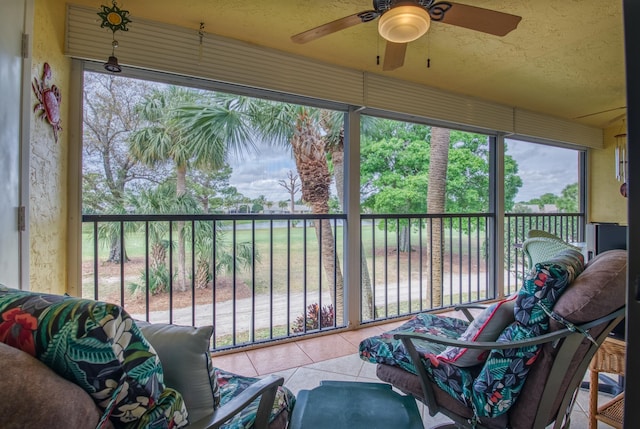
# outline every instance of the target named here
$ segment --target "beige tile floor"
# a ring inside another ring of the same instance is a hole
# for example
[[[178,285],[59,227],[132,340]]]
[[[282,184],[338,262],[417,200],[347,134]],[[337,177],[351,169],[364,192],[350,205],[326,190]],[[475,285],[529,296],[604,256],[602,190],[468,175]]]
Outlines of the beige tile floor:
[[[278,345],[223,355],[214,355],[214,365],[229,371],[247,376],[261,376],[273,373],[284,377],[286,386],[295,394],[302,390],[307,390],[318,386],[321,380],[332,380],[374,382],[379,382],[375,374],[375,365],[361,360],[358,355],[358,345],[362,339],[390,330],[403,323],[403,321],[371,327]],[[581,389],[578,396],[578,400],[573,410],[571,429],[588,429],[588,391]],[[422,403],[417,402],[427,428],[450,421],[442,416],[432,417],[425,413]],[[600,394],[600,403],[605,402],[611,398],[608,394]],[[599,421],[598,428],[609,428],[611,427]]]

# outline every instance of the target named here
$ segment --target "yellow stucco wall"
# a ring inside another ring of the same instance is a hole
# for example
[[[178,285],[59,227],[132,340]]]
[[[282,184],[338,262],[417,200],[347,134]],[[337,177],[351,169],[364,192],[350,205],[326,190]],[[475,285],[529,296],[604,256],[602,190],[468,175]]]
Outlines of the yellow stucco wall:
[[[68,112],[69,102],[68,97],[70,82],[70,60],[64,56],[65,7],[63,1],[34,0],[34,21],[32,51],[32,77],[41,77],[43,65],[46,61],[52,68],[52,77],[48,82],[57,86],[62,94],[61,117],[63,130],[56,144],[52,130],[47,122],[32,116],[30,128],[30,207],[29,213],[30,231],[30,290],[55,293],[66,293],[67,276],[66,272],[67,202],[66,181],[68,140]],[[32,96],[33,103],[37,100]]]
[[[619,191],[621,183],[616,180],[615,173],[615,157],[616,135],[624,132],[624,127],[620,124],[605,129],[604,135],[604,149],[591,149],[589,156],[588,187],[589,196],[588,217],[589,222],[604,223],[612,222],[627,225],[627,199],[622,196]]]
[[[30,191],[30,286],[32,290],[56,293],[68,292],[67,257],[67,209],[68,205],[67,184],[69,133],[67,128],[60,135],[59,142],[55,143],[50,125],[32,116],[31,126]],[[69,94],[71,61],[63,55],[66,6],[66,0],[35,0],[32,65],[32,77],[41,77],[43,62],[48,62],[54,72],[50,83],[58,86],[62,94],[61,116],[63,128],[68,127]],[[627,223],[626,200],[618,192],[619,184],[614,177],[614,160],[615,134],[620,133],[620,124],[605,130],[605,148],[591,150],[589,158],[589,192],[588,221],[593,222],[608,222]],[[76,0],[75,3],[91,5],[99,4],[89,0]]]

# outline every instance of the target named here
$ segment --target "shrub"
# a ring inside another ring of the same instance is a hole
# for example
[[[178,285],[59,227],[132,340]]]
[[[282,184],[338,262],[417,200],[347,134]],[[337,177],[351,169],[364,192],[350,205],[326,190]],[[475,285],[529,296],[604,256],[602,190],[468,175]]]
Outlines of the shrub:
[[[295,333],[300,333],[320,329],[320,325],[323,328],[334,326],[335,315],[334,314],[334,309],[332,305],[323,306],[321,312],[319,310],[319,304],[314,303],[307,306],[306,327],[305,324],[305,316],[301,315],[297,317],[292,326],[292,331]],[[321,325],[318,324],[320,320]]]

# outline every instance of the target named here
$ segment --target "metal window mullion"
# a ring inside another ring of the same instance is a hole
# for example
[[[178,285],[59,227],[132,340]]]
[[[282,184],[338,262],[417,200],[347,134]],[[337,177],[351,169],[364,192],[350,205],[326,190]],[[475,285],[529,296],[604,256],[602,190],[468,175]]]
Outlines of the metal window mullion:
[[[274,242],[273,237],[274,232],[273,229],[273,219],[270,219],[270,224],[269,231],[270,229],[269,246],[269,258],[270,262],[269,273],[269,315],[270,319],[269,332],[269,338],[273,340],[273,333],[274,311],[274,287],[273,283],[274,279],[274,272],[273,268],[274,264],[274,250],[273,246]]]
[[[145,311],[146,321],[150,321],[150,308],[149,310],[150,302],[150,283],[149,285],[150,277],[149,244],[149,221],[145,221],[145,284]]]
[[[307,333],[307,286],[308,274],[307,265],[308,261],[307,242],[307,220],[303,219],[303,276],[303,316],[304,323],[303,332]]]
[[[291,219],[287,219],[287,279],[286,283],[287,293],[286,297],[287,305],[287,327],[288,337],[291,333]]]
[[[124,231],[124,222],[120,220],[120,280],[120,305],[124,307],[124,265],[125,254]]]
[[[423,226],[423,218],[419,218],[418,220],[419,226],[419,230],[418,234],[419,238],[419,257],[418,270],[419,298],[420,302],[419,306],[419,310],[422,311],[424,310],[423,302],[424,296],[423,267],[423,247],[424,249],[423,242],[423,236],[422,232]]]
[[[94,220],[93,225],[93,246],[94,258],[93,262],[94,276],[94,299],[97,300],[99,299],[99,287],[98,278],[99,280],[98,274],[99,266],[98,262],[99,258],[99,252],[98,254],[99,245],[98,226],[98,222]]]
[[[372,306],[373,310],[372,319],[376,320],[376,294],[377,290],[376,277],[376,255],[375,250],[376,246],[375,221],[372,217],[371,222],[372,246],[372,271],[371,269],[372,295],[373,304]]]
[[[448,217],[447,221],[449,228],[448,234],[449,236],[449,262],[450,266],[449,273],[449,277],[450,305],[453,305],[453,245],[453,219]],[[442,272],[444,272],[444,263],[443,261]]]
[[[429,249],[431,250],[429,253],[429,283],[431,286],[429,289],[430,299],[429,297],[430,306],[430,310],[433,310],[433,251],[433,224],[434,218],[430,216],[429,221]]]
[[[169,220],[169,324],[173,324],[173,222]]]
[[[388,298],[388,221],[386,217],[384,220],[384,256],[384,284],[385,306],[385,318],[388,318],[388,305],[389,307]]]
[[[318,329],[322,331],[322,322],[321,324],[322,316],[322,270],[322,248],[323,224],[322,219],[317,219],[318,231],[317,229],[319,242],[318,253]],[[334,288],[334,295],[335,298],[335,289]],[[335,271],[335,264],[334,266],[334,273]],[[335,283],[334,281],[334,286],[335,287]]]
[[[212,324],[215,328],[216,324],[216,311],[217,305],[216,296],[217,298],[216,290],[217,272],[216,267],[217,257],[216,259],[217,247],[217,221],[213,219],[212,224],[212,252],[211,257],[212,265],[211,263],[212,271]],[[212,348],[215,349],[216,347],[216,340],[215,329],[214,331]]]
[[[471,238],[471,217],[468,217],[467,220],[467,267],[468,273],[467,277],[468,289],[468,295],[467,302],[472,302],[472,270],[471,261],[472,257]],[[462,256],[460,262],[462,267]],[[476,297],[476,299],[479,298],[479,293]]]
[[[342,311],[344,313],[343,309],[338,310],[338,223],[338,219],[334,218],[333,221],[333,294],[334,298],[332,303],[333,307],[333,327],[338,326],[338,319],[336,315],[338,311]],[[344,282],[344,274],[342,277],[342,291],[343,303],[344,301],[344,297],[349,294],[348,287],[350,286],[345,287]],[[339,266],[344,267],[344,263],[341,263]],[[362,322],[362,317],[357,318]],[[329,221],[329,227],[331,227],[331,223]],[[345,319],[343,316],[343,324]],[[361,304],[362,300],[360,300]]]
[[[401,252],[400,245],[400,219],[396,217],[396,297],[397,307],[396,314],[399,315],[401,314],[400,307],[401,302],[400,289],[400,250]]]
[[[234,346],[237,345],[237,310],[238,312],[237,303],[237,271],[236,267],[237,251],[237,220],[233,219],[232,224],[232,291],[232,343]]]
[[[196,326],[195,320],[196,300],[195,292],[196,270],[195,258],[196,254],[196,234],[195,229],[196,227],[195,220],[192,220],[191,223],[191,297],[192,307],[191,311],[192,315],[192,326]]]
[[[252,256],[251,254],[252,261],[251,265],[252,287],[252,301],[251,306],[252,310],[251,319],[251,342],[255,342],[256,334],[256,274],[255,270],[256,256],[256,250],[255,223],[256,223],[255,219],[251,219],[252,231],[252,241],[251,239],[252,247]]]
[[[412,232],[411,223],[411,218],[408,218],[408,261],[407,270],[408,278],[407,282],[408,292],[408,313],[410,314],[412,311],[412,273],[411,271],[412,265],[411,263],[412,259],[411,230]]]
[[[359,281],[359,285],[360,307],[360,322],[362,322],[364,318],[364,296],[363,292],[364,288],[363,279],[363,275],[361,271]],[[361,239],[361,242],[359,246],[360,252],[359,251],[360,256],[359,261],[360,266],[362,267],[364,262],[364,244]],[[360,237],[362,237],[363,228],[362,227],[363,220],[361,217],[359,224],[360,233]],[[372,314],[371,316],[372,320],[374,318]],[[348,284],[348,282],[345,283]]]

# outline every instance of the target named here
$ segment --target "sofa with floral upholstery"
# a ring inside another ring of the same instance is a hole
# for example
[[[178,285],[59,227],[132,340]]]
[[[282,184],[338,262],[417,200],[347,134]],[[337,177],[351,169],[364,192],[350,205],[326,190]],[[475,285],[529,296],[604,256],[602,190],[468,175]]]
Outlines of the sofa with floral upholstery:
[[[0,286],[0,390],[4,397],[0,404],[0,428],[140,428],[221,427],[229,429],[254,427],[257,416],[261,416],[270,429],[286,428],[295,398],[282,384],[282,378],[272,376],[262,380],[229,373],[213,366],[209,350],[209,343],[213,330],[213,326],[193,327],[148,323],[133,320],[122,307],[109,303],[72,297],[22,291]],[[238,399],[246,399],[238,412],[226,414],[232,404],[244,401]],[[268,405],[259,403],[262,397],[267,398]]]

